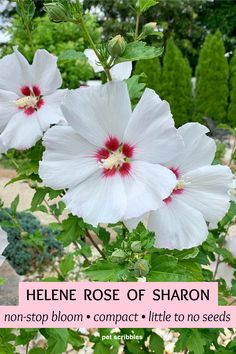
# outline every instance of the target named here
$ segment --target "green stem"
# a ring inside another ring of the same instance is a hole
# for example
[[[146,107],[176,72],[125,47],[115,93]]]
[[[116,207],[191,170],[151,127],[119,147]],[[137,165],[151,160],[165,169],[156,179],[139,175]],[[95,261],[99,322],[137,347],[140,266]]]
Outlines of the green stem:
[[[236,137],[234,137],[234,141],[231,153],[230,159],[228,165],[230,167],[232,163],[236,147]]]
[[[104,64],[103,59],[98,50],[89,32],[86,27],[85,23],[82,17],[81,17],[78,23],[79,23],[80,26],[83,32],[85,37],[90,44],[95,53],[99,60],[99,61],[103,67],[107,77],[108,81],[112,81],[111,75],[110,72],[110,68],[109,68],[105,65]]]
[[[135,29],[134,40],[137,40],[139,35],[139,28],[140,16],[138,13],[137,15]]]
[[[29,347],[29,343],[26,344],[26,349],[25,353],[28,354]]]

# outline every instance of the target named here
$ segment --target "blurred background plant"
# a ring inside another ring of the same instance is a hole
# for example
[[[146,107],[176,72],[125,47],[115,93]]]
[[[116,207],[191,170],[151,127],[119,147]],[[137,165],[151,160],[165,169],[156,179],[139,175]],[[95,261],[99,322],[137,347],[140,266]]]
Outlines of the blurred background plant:
[[[157,7],[152,7],[140,15],[140,29],[146,24],[156,25],[156,31],[161,35],[151,35],[145,39],[149,44],[166,47],[163,57],[138,62],[134,68],[134,74],[145,74],[140,81],[152,88],[164,99],[169,100],[177,126],[194,119],[206,124],[205,118],[211,118],[216,124],[221,123],[235,124],[236,106],[235,92],[236,88],[236,54],[235,50],[236,40],[236,0],[213,1],[205,0],[160,0]],[[84,56],[79,54],[90,45],[83,37],[78,25],[67,22],[56,24],[49,20],[43,9],[43,1],[39,0],[34,1],[35,7],[32,13],[31,30],[31,42],[25,35],[25,30],[21,14],[11,1],[1,0],[0,6],[2,18],[0,26],[5,36],[0,46],[2,56],[12,51],[12,46],[17,42],[19,47],[28,60],[32,60],[33,52],[37,49],[42,47],[59,56],[59,67],[62,73],[64,87],[75,88],[91,79],[100,79],[100,74],[95,74]],[[101,0],[83,0],[83,6],[86,14],[86,25],[95,44],[108,40],[118,33],[129,39],[133,36],[133,30],[135,23],[135,1]],[[52,2],[48,0],[44,3]]]

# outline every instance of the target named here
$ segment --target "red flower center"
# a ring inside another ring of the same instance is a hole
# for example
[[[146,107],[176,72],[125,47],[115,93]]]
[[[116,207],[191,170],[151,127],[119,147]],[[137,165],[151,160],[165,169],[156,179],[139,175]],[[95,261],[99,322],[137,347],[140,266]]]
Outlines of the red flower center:
[[[115,137],[109,137],[105,143],[103,148],[99,149],[96,153],[96,158],[99,164],[103,170],[103,176],[108,177],[114,176],[117,172],[123,177],[124,177],[130,174],[131,168],[131,164],[130,160],[133,156],[134,152],[134,147],[127,143],[122,143]]]
[[[170,168],[170,169],[175,175],[177,179],[177,183],[174,189],[171,194],[168,198],[164,199],[164,203],[167,204],[171,203],[174,195],[179,195],[183,193],[184,191],[185,182],[180,179],[179,181],[180,175],[180,173],[178,169],[176,168]]]
[[[34,85],[31,89],[29,86],[22,86],[21,91],[23,96],[21,97],[15,102],[18,109],[23,110],[26,115],[31,115],[36,111],[37,111],[44,105],[44,101],[42,97],[41,92],[38,86]]]

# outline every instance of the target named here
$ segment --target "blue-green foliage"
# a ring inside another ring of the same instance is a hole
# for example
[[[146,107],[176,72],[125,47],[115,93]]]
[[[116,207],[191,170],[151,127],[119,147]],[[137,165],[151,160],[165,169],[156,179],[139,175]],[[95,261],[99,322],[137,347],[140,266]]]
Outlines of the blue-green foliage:
[[[42,226],[36,217],[29,213],[25,212],[19,212],[15,214],[16,224],[12,221],[10,209],[2,209],[0,212],[0,223],[2,227],[8,234],[8,238],[9,244],[4,254],[17,273],[21,275],[25,274],[36,267],[39,267],[51,261],[52,261],[53,256],[61,254],[62,250],[62,246],[55,238],[57,234],[46,227]]]

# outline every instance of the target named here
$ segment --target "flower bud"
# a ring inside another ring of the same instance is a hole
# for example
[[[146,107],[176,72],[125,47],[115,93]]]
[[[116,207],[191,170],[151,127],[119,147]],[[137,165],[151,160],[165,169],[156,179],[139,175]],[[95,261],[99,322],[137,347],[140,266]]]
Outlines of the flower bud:
[[[124,38],[121,35],[117,35],[109,41],[108,46],[108,50],[111,56],[113,57],[117,57],[123,54],[126,48],[127,43],[126,42]]]
[[[51,21],[56,22],[65,22],[69,20],[69,17],[67,16],[67,12],[65,7],[60,3],[48,3],[44,4],[46,11]]]
[[[139,241],[135,241],[131,243],[131,249],[133,252],[137,252],[137,253],[141,252],[142,248],[141,246],[141,242]]]
[[[143,32],[145,35],[149,35],[153,33],[155,30],[157,26],[157,23],[155,22],[151,22],[146,24],[143,26]]]
[[[148,274],[150,269],[149,262],[147,260],[141,259],[137,261],[134,265],[134,270],[135,276],[139,277],[143,277],[147,275]]]
[[[126,257],[126,256],[123,250],[119,249],[116,250],[112,253],[111,258],[114,263],[123,263]]]

